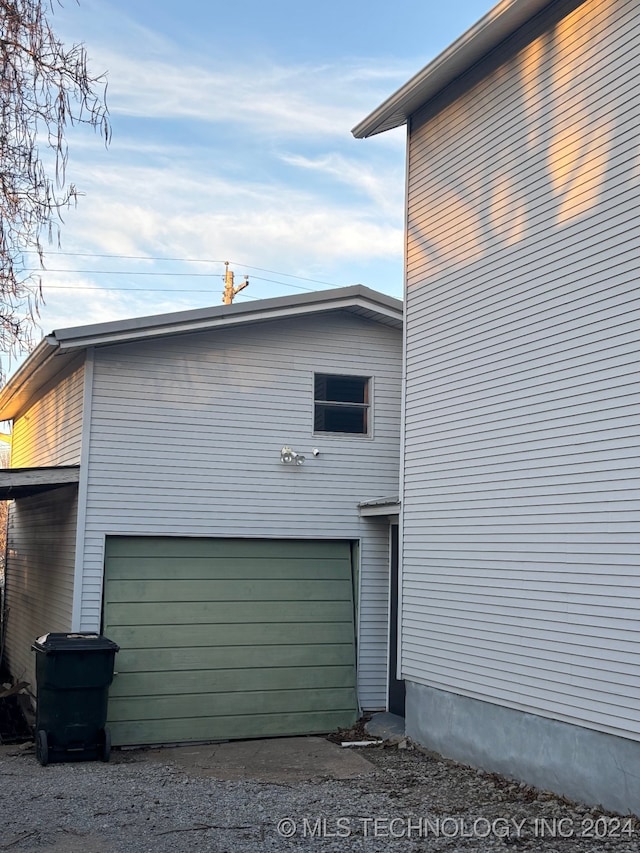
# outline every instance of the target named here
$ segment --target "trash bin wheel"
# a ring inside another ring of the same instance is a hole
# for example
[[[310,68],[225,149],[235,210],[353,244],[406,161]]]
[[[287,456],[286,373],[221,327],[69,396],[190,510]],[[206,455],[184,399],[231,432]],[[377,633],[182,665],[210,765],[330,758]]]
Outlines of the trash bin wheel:
[[[47,735],[46,731],[42,730],[38,730],[36,737],[36,757],[41,766],[47,766],[49,759],[49,753]]]
[[[110,760],[111,748],[111,737],[109,728],[104,728],[101,733],[100,753],[100,757],[103,762],[107,762]]]

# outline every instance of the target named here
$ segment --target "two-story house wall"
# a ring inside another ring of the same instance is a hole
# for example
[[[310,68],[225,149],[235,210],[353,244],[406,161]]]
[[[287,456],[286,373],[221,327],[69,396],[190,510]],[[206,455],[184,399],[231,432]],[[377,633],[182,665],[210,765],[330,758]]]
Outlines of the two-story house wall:
[[[640,812],[640,494],[638,369],[640,348],[640,144],[640,6],[629,0],[505,0],[353,130],[361,138],[406,123],[408,128],[406,316],[406,384],[402,502],[402,587],[400,672],[407,684],[407,730],[411,736],[446,755],[616,810]]]

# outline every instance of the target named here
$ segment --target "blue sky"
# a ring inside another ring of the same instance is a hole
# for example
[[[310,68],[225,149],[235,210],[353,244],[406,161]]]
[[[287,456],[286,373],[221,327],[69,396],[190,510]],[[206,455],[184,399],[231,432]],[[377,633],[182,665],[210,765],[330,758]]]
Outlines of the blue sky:
[[[220,303],[225,259],[230,261],[239,279],[249,273],[251,286],[236,298],[240,301],[360,283],[398,297],[402,294],[402,264],[405,137],[404,128],[366,140],[354,140],[351,128],[491,8],[491,0],[460,0],[448,4],[433,0],[343,0],[309,4],[291,0],[217,2],[176,0],[65,0],[52,17],[53,27],[66,44],[81,41],[87,46],[93,73],[107,71],[113,138],[108,150],[89,129],[71,133],[68,177],[83,194],[77,208],[66,213],[59,248],[47,250],[41,327],[44,334],[55,328]]]

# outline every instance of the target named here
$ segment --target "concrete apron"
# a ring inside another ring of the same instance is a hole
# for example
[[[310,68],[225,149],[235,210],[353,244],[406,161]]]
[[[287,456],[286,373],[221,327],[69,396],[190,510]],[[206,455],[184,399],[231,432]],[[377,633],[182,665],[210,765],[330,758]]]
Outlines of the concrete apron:
[[[293,737],[259,740],[237,741],[216,744],[149,749],[144,756],[149,760],[165,764],[169,763],[182,768],[191,775],[230,781],[249,779],[277,783],[319,779],[348,779],[372,772],[375,768],[362,754],[364,750],[357,747],[345,748],[319,737]]]

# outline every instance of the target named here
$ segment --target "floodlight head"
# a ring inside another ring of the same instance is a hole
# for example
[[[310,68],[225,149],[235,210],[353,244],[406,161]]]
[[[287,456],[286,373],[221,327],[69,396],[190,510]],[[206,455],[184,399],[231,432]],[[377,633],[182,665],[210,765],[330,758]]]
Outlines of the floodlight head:
[[[304,464],[305,460],[305,456],[298,453],[289,446],[285,446],[281,448],[280,456],[281,462],[285,464],[295,464],[299,466]]]

